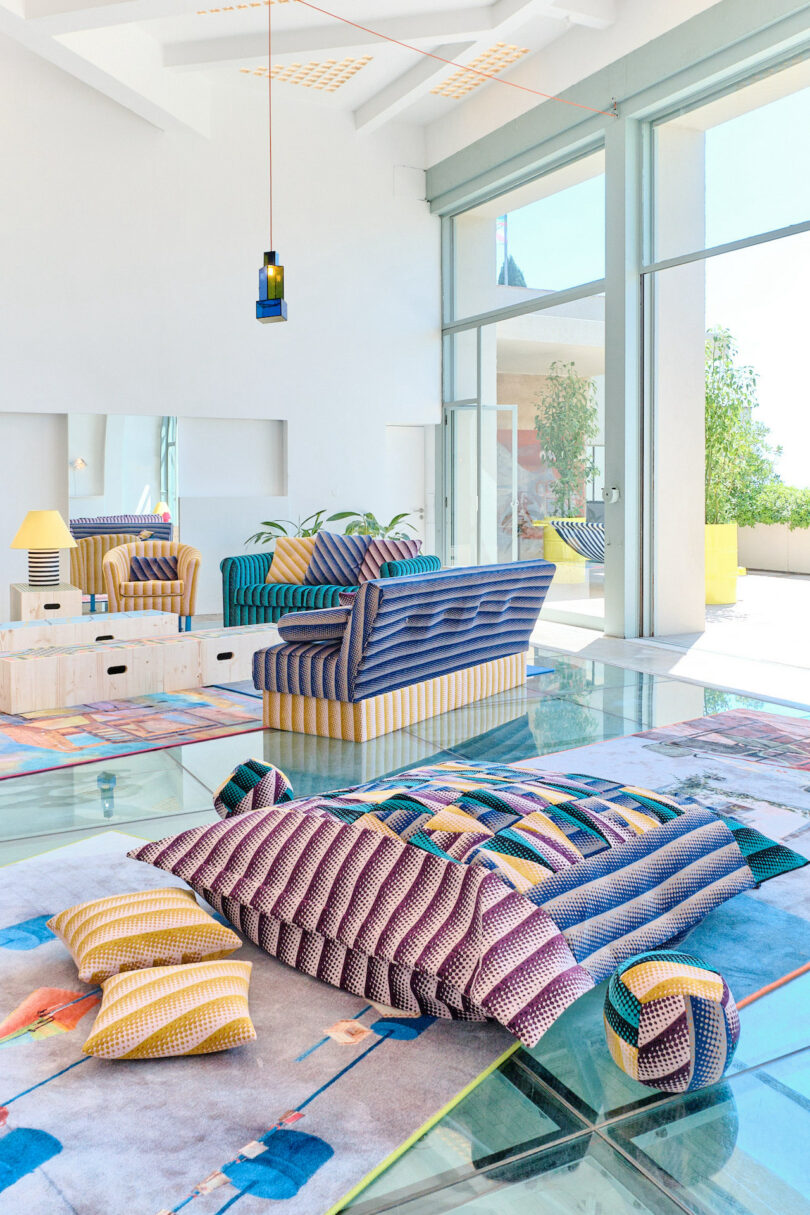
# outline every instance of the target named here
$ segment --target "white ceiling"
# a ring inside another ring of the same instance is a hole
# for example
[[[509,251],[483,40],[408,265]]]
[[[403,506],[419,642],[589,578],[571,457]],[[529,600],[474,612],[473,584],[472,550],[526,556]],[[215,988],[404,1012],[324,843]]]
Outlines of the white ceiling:
[[[209,100],[219,81],[236,82],[246,89],[263,90],[263,77],[253,73],[267,66],[267,4],[261,0],[0,0],[0,30],[163,128],[179,122],[204,131]],[[465,100],[432,93],[453,75],[452,67],[354,28],[333,17],[307,8],[298,0],[272,0],[273,66],[291,76],[314,64],[347,78],[332,91],[280,79],[277,88],[304,93],[326,105],[350,111],[359,130],[370,130],[394,119],[424,125],[444,116]],[[576,26],[604,31],[614,23],[623,0],[437,0],[431,8],[429,0],[324,0],[319,6],[388,36],[464,65],[504,44],[505,66],[483,64],[484,70],[508,72],[515,47],[522,62]],[[474,92],[499,87],[483,81]]]

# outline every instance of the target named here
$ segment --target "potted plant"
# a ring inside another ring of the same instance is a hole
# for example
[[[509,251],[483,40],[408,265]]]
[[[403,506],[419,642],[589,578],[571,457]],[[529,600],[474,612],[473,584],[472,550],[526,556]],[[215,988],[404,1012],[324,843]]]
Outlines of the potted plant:
[[[583,502],[586,481],[596,475],[598,469],[587,452],[587,445],[598,436],[598,414],[596,402],[596,387],[592,379],[577,373],[575,363],[554,360],[550,365],[535,417],[535,430],[541,446],[543,460],[557,473],[550,490],[557,514],[536,522],[544,527],[544,556],[549,560],[584,566],[584,559],[560,539],[550,524],[550,518],[578,519],[584,522],[584,516],[576,515]],[[569,564],[569,577],[558,571],[558,581],[570,580],[571,568]]]
[[[768,428],[753,417],[758,406],[757,391],[758,376],[754,368],[737,364],[738,349],[729,330],[719,327],[708,332],[706,337],[705,414],[705,542],[706,604],[735,604],[738,566],[737,525],[751,514],[753,504],[765,486],[778,481],[774,461],[781,451],[767,445]]]

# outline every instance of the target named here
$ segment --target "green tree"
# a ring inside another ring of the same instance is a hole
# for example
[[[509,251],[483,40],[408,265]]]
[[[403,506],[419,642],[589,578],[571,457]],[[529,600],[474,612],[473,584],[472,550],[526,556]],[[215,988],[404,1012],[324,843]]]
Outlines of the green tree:
[[[705,465],[705,517],[708,524],[738,523],[744,526],[755,522],[758,500],[765,487],[779,482],[775,462],[782,449],[768,444],[769,428],[753,416],[759,405],[757,394],[758,374],[753,367],[739,364],[737,345],[727,328],[718,327],[709,331],[706,336]]]
[[[524,274],[511,255],[509,255],[506,262],[502,263],[498,279],[498,285],[505,285],[521,287],[527,287]]]
[[[598,473],[598,469],[585,449],[598,436],[598,415],[596,403],[596,386],[590,378],[578,374],[574,362],[553,361],[550,366],[535,417],[535,430],[541,446],[543,458],[558,474],[551,487],[556,511],[562,517],[573,517],[584,494],[585,482]]]

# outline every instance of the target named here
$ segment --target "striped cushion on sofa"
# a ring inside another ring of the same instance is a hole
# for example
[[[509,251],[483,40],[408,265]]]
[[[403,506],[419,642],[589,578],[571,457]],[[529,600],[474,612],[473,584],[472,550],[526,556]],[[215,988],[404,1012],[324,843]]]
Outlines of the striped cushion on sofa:
[[[363,559],[359,577],[359,584],[379,578],[382,565],[390,561],[411,559],[417,556],[421,548],[422,543],[421,539],[402,539],[398,540],[382,538],[373,538],[370,543]]]
[[[272,560],[265,581],[267,583],[294,585],[303,585],[306,573],[310,563],[315,545],[316,537],[281,537],[276,540]]]
[[[336,606],[317,611],[309,611],[285,614],[278,622],[278,631],[284,642],[309,642],[341,640],[351,615],[351,606]]]
[[[343,587],[358,584],[361,567],[371,540],[370,536],[338,535],[321,530],[317,535],[312,557],[304,579],[306,585],[335,585]]]

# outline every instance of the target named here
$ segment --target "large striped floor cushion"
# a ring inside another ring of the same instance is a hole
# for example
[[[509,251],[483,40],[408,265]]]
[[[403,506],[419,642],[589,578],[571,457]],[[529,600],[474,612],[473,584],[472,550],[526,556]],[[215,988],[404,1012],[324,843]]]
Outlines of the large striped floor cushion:
[[[136,848],[130,855],[180,876],[255,943],[298,969],[368,999],[426,1015],[497,1020],[532,1045],[570,1003],[632,955],[659,946],[698,923],[711,909],[760,880],[755,856],[768,850],[770,870],[798,868],[806,860],[768,840],[746,860],[728,824],[703,807],[685,806],[648,792],[579,776],[530,772],[505,766],[450,763],[399,774],[335,793],[262,807],[256,761],[250,761],[253,796],[226,820]],[[267,797],[289,793],[268,765]]]

